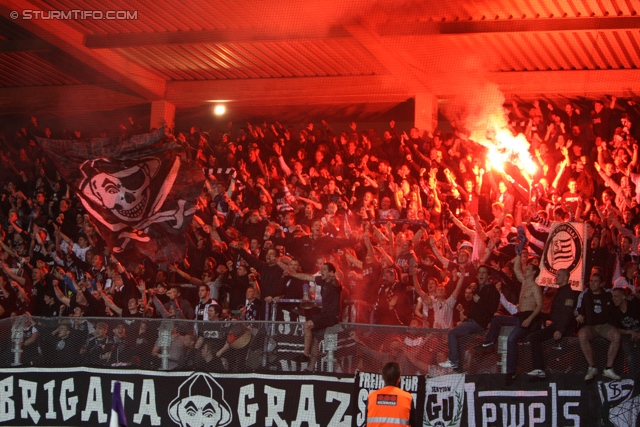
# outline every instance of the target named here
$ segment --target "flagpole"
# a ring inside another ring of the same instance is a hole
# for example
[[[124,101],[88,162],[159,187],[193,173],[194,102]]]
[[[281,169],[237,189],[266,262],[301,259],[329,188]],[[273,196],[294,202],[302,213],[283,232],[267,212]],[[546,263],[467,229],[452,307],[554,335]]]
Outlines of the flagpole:
[[[127,427],[127,422],[125,414],[122,400],[121,389],[121,384],[119,381],[115,381],[112,396],[112,406],[111,410],[109,427]]]

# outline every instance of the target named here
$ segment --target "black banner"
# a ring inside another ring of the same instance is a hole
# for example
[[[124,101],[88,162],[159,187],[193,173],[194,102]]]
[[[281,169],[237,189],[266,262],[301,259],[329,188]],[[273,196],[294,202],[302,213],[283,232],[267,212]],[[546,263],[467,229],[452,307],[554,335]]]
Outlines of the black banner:
[[[254,426],[351,426],[350,404],[354,377],[343,378],[309,375],[214,374],[191,372],[168,372],[134,371],[82,368],[50,370],[49,369],[6,369],[0,375],[0,425],[21,426],[45,425],[54,426],[90,426],[103,425],[108,422],[111,406],[112,392],[115,381],[121,381],[121,394],[128,425],[153,426]]]
[[[368,392],[384,386],[380,373],[358,373],[355,377],[303,374],[214,374],[195,372],[164,372],[86,368],[62,368],[55,371],[37,368],[12,369],[0,372],[0,426],[92,426],[108,423],[114,382],[121,381],[121,394],[128,425],[155,426],[269,426],[340,427],[363,426],[366,420],[366,403]],[[459,374],[426,379],[423,375],[402,377],[401,387],[413,395],[417,413],[425,426],[547,427],[595,425],[607,411],[603,411],[596,384],[585,384],[582,374],[552,374],[542,381],[532,381],[524,374],[519,375],[514,384],[505,387],[504,375],[485,375],[464,376],[464,394],[459,393]],[[623,396],[630,397],[627,407],[616,402],[615,419],[636,421],[640,408],[631,401],[635,394],[630,391]],[[616,391],[634,390],[635,384],[631,378],[599,384],[613,397]]]
[[[555,427],[564,426],[596,425],[599,404],[595,384],[585,384],[584,374],[552,374],[542,381],[533,381],[525,374],[520,374],[511,386],[505,386],[505,375],[479,375],[467,376],[465,382],[465,410],[461,426],[541,426]]]

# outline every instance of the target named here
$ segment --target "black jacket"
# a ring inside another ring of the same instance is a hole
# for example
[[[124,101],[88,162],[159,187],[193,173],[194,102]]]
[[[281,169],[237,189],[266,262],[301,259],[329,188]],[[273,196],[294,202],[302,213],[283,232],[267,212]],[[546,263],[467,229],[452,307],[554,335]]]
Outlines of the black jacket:
[[[574,314],[574,310],[576,306],[579,292],[572,289],[570,285],[566,285],[558,288],[558,290],[553,300],[551,310],[549,314],[549,318],[553,323],[553,328],[561,333],[566,336],[571,330],[575,321]]]
[[[600,294],[596,295],[588,288],[579,295],[577,305],[574,313],[576,317],[579,315],[583,315],[585,319],[584,324],[586,326],[594,326],[609,323],[613,323],[613,310],[615,307],[612,301],[612,294],[610,290],[606,289],[602,289]]]
[[[500,300],[500,295],[492,282],[479,287],[477,294],[481,297],[473,306],[468,316],[482,327],[486,329],[498,308]]]

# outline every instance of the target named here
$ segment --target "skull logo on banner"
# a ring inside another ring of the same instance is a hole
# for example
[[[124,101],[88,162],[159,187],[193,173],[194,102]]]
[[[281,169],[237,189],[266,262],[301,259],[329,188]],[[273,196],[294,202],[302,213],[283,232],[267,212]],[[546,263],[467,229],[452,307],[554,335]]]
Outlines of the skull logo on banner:
[[[179,199],[176,208],[162,211],[165,200],[171,191],[180,168],[180,158],[176,156],[169,171],[159,187],[153,184],[162,179],[159,174],[162,164],[159,158],[143,158],[132,164],[117,163],[104,159],[85,161],[80,167],[83,177],[80,187],[80,196],[86,209],[105,226],[118,235],[121,245],[112,249],[116,253],[122,252],[131,240],[146,242],[150,240],[148,229],[152,224],[173,221],[173,228],[179,229],[184,221],[184,217],[195,213],[195,208],[184,211],[185,200]]]

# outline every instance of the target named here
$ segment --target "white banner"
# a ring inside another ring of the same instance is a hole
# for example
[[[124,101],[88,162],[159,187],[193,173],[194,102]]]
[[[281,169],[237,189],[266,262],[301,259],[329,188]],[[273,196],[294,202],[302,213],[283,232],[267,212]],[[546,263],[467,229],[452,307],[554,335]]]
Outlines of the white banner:
[[[453,374],[432,378],[428,378],[426,382],[426,392],[423,421],[423,427],[456,427],[460,426],[463,418],[464,401],[465,391],[465,374]]]
[[[538,281],[539,286],[558,287],[556,277],[558,270],[563,269],[568,269],[570,274],[569,283],[572,289],[578,291],[582,291],[584,282],[585,272],[585,257],[587,250],[586,227],[586,223],[571,222],[565,223],[555,222],[552,226],[549,236],[546,243],[540,264],[540,275]]]

